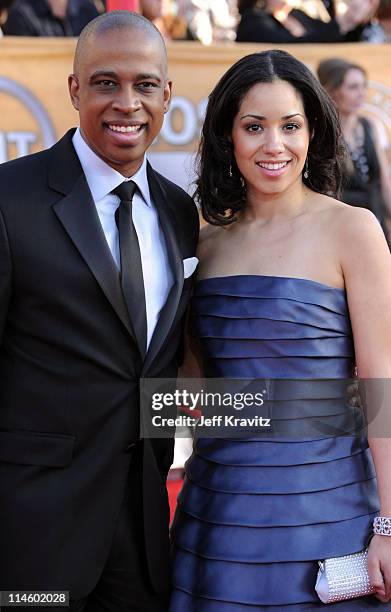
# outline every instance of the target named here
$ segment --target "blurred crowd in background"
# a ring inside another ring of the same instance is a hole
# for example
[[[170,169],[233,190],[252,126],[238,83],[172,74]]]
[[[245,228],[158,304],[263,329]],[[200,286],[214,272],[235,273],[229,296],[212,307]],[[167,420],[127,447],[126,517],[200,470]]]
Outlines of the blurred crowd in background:
[[[391,42],[391,0],[138,0],[139,12],[156,25],[167,40],[198,41],[205,44],[232,42],[269,43],[322,43],[361,42],[378,43]],[[391,182],[388,159],[390,148],[386,133],[381,123],[367,118],[361,113],[367,91],[367,76],[363,67],[338,58],[332,58],[321,63],[317,71],[322,84],[334,100],[338,110],[349,157],[346,169],[347,182],[341,198],[346,202],[372,209],[388,236],[387,218],[391,219]],[[93,18],[106,10],[105,0],[0,0],[0,22],[4,35],[37,36],[78,36],[85,25]]]
[[[206,45],[228,41],[276,43],[357,42],[383,43],[391,41],[391,0],[139,0],[139,11],[155,23],[167,40],[196,40]],[[106,10],[105,0],[0,0],[0,25],[4,35],[39,36],[77,36],[88,21]]]

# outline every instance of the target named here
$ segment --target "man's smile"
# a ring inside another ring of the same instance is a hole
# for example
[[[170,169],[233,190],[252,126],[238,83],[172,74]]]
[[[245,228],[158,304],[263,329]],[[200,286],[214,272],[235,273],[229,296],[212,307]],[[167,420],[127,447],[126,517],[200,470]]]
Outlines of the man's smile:
[[[127,125],[109,124],[108,126],[110,130],[115,131],[113,132],[131,133],[140,132],[141,130],[145,125],[146,124],[131,125]]]

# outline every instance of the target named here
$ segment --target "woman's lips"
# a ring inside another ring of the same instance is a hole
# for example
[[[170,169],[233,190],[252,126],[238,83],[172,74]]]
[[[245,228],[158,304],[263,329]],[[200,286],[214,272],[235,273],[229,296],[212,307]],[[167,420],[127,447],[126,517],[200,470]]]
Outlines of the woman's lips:
[[[285,161],[273,162],[265,161],[257,162],[257,166],[261,169],[262,174],[268,177],[278,177],[282,175],[285,171],[289,164],[291,160],[283,160]]]

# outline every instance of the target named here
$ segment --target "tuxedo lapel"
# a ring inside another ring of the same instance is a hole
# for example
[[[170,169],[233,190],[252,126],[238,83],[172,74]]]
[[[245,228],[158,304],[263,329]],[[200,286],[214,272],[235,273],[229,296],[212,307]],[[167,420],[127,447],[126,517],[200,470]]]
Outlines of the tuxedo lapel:
[[[148,350],[144,364],[143,370],[146,371],[159,352],[174,322],[175,316],[177,312],[182,292],[184,279],[183,262],[183,258],[179,246],[179,239],[175,231],[176,225],[169,204],[169,197],[164,187],[149,164],[148,165],[148,181],[152,197],[157,210],[161,227],[164,235],[169,262],[174,279],[174,282],[165,304],[160,313],[159,319],[153,334]]]
[[[66,193],[65,197],[56,202],[52,207],[64,228],[93,274],[96,280],[116,313],[128,331],[136,341],[135,335],[131,325],[121,288],[119,274],[106,240],[89,188],[70,139],[73,133],[68,133],[53,149],[53,163],[49,172],[49,182],[51,187],[61,192]],[[61,169],[62,174],[59,176],[57,169]],[[69,173],[64,173],[64,169],[69,169]]]

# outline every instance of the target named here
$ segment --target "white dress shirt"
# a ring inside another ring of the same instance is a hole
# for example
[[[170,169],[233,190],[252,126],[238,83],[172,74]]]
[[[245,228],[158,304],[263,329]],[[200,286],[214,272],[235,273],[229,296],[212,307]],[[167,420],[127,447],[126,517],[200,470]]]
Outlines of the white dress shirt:
[[[107,242],[116,265],[120,269],[120,257],[118,232],[115,220],[115,212],[120,202],[119,196],[109,193],[125,180],[131,180],[137,184],[138,188],[133,197],[132,216],[140,247],[146,304],[147,328],[147,346],[149,346],[160,312],[166,301],[173,282],[173,278],[168,259],[164,236],[159,225],[157,212],[151,198],[147,177],[147,170],[145,157],[141,167],[132,177],[128,179],[112,168],[93,152],[83,138],[78,127],[73,137],[72,141],[87,180]]]

